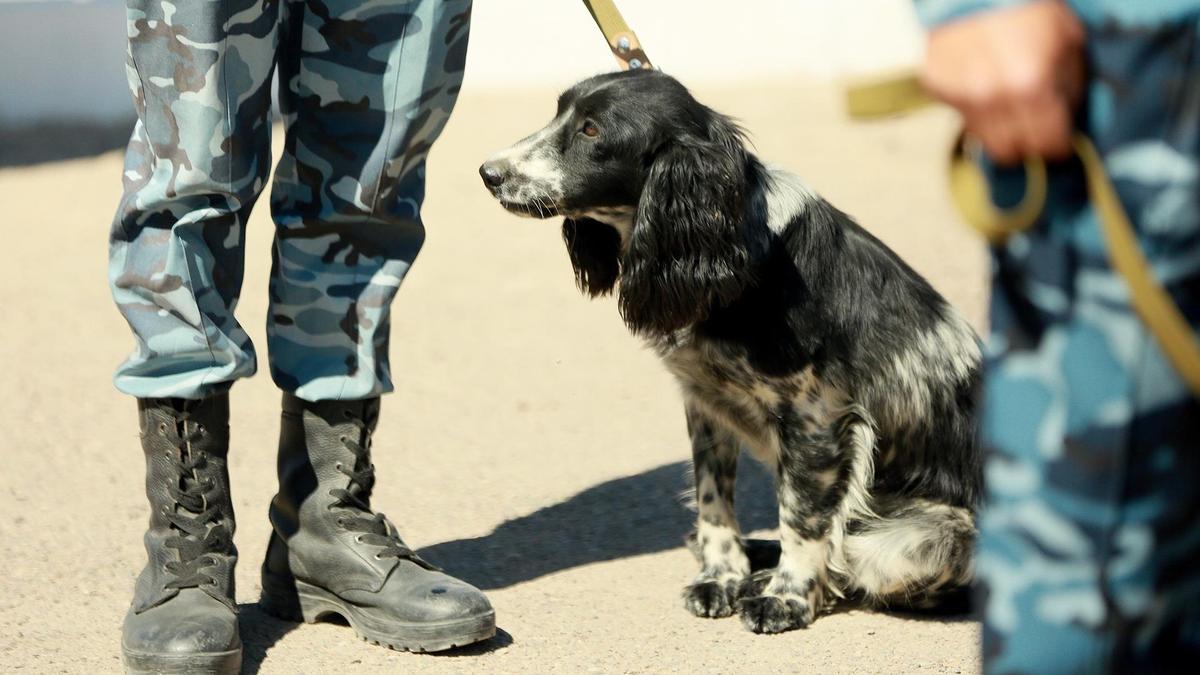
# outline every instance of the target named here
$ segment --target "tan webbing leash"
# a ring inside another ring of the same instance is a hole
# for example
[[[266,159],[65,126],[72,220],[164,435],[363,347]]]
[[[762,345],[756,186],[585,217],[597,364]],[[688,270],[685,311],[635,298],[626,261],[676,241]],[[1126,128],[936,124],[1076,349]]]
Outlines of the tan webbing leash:
[[[583,1],[609,45],[613,54],[623,69],[653,68],[636,35],[628,25],[612,0],[583,0]]]
[[[1200,342],[1175,303],[1156,278],[1140,247],[1133,227],[1104,168],[1102,159],[1087,135],[1077,134],[1073,138],[1073,147],[1084,168],[1090,197],[1106,240],[1111,265],[1123,276],[1130,288],[1132,305],[1158,342],[1169,360],[1195,396],[1200,397]],[[999,243],[1012,234],[1028,229],[1036,222],[1044,207],[1048,189],[1045,163],[1037,158],[1025,160],[1026,190],[1021,202],[1012,209],[1000,209],[994,205],[983,174],[960,139],[950,163],[950,184],[953,197],[964,219],[993,243]],[[903,75],[849,87],[847,94],[848,113],[855,119],[869,119],[909,112],[936,102],[922,89],[916,75]]]
[[[1129,284],[1132,305],[1161,346],[1165,354],[1195,396],[1200,397],[1200,343],[1181,312],[1156,278],[1138,243],[1134,230],[1090,138],[1077,133],[1072,142],[1086,172],[1089,196],[1107,242],[1110,262]],[[960,137],[950,161],[949,178],[952,196],[965,221],[994,244],[1033,226],[1045,207],[1048,185],[1046,166],[1039,157],[1025,160],[1026,190],[1019,205],[1006,209],[995,207],[986,180],[965,140]],[[904,113],[938,103],[922,88],[916,75],[906,74],[851,86],[847,91],[848,112],[853,119],[870,119]],[[622,69],[653,68],[641,44],[611,0],[583,0]]]

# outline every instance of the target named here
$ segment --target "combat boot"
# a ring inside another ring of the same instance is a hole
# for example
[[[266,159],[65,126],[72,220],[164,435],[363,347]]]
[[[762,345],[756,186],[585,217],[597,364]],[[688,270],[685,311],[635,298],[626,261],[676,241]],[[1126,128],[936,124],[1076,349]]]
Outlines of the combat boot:
[[[363,640],[400,650],[424,652],[439,651],[487,639],[495,634],[495,615],[482,591],[439,570],[405,545],[394,525],[381,513],[372,512],[370,501],[375,472],[370,456],[371,437],[378,419],[379,400],[309,402],[284,394],[278,462],[279,491],[270,504],[270,518],[273,528],[262,570],[262,605],[267,612],[291,620],[313,622],[330,613],[342,616]]]
[[[229,403],[227,393],[201,400],[165,399],[138,399],[141,441],[146,463],[146,492],[151,508],[150,525],[143,539],[149,560],[137,579],[132,603],[122,626],[122,653],[127,673],[237,673],[241,667],[242,651],[234,593],[234,569],[237,553],[232,540],[235,528],[227,468]]]

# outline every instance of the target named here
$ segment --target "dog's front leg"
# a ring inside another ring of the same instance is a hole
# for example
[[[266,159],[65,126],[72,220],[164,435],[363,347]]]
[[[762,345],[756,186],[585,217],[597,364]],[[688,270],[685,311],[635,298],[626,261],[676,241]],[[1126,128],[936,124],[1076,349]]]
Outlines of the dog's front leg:
[[[782,416],[779,429],[780,448],[777,469],[777,493],[779,505],[781,555],[778,567],[754,573],[740,589],[738,608],[745,626],[755,633],[775,633],[808,626],[823,607],[828,578],[827,566],[831,525],[847,492],[846,457],[830,430],[809,428],[802,422]]]
[[[742,547],[733,505],[738,453],[738,446],[730,434],[692,407],[687,407],[687,420],[693,451],[693,464],[698,515],[696,534],[696,545],[702,568],[695,581],[684,589],[683,597],[686,608],[695,615],[702,617],[723,617],[732,615],[738,589],[750,573],[750,563]]]

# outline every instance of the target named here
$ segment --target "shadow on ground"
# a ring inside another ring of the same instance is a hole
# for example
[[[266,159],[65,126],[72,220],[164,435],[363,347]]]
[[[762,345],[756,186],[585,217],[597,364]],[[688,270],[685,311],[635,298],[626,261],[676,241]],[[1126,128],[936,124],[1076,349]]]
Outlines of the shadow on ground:
[[[611,480],[582,491],[565,501],[503,523],[488,535],[436,544],[420,550],[418,554],[484,590],[500,589],[578,566],[683,547],[694,524],[695,513],[685,506],[682,495],[691,485],[688,462],[666,464],[636,475]],[[777,512],[771,475],[756,462],[744,460],[740,464],[735,500],[743,532],[777,528]],[[244,649],[244,673],[258,673],[269,649],[298,624],[271,617],[255,604],[240,605]],[[773,566],[779,555],[778,541],[751,540],[746,543],[755,569]],[[492,640],[442,653],[446,656],[473,656],[512,645],[514,637],[500,629]],[[964,607],[930,612],[906,612],[910,618],[947,622],[969,620]],[[843,612],[857,607],[851,603],[838,609]]]
[[[256,603],[240,603],[238,607],[241,638],[243,642],[243,663],[241,672],[252,675],[260,670],[269,650],[287,633],[299,626],[298,623],[279,619],[267,613]]]
[[[685,506],[681,495],[691,486],[690,463],[678,462],[596,485],[564,501],[502,524],[486,536],[440,543],[420,550],[420,555],[485,590],[499,589],[573,567],[685,546],[686,535],[693,529],[695,514]],[[735,498],[743,531],[773,528],[777,525],[774,491],[769,474],[758,463],[742,461]],[[244,650],[243,673],[259,672],[269,650],[298,624],[273,617],[251,602],[239,606]],[[508,647],[514,638],[501,629],[492,640],[443,653],[447,656],[470,656]]]
[[[681,494],[691,486],[689,462],[667,464],[635,475],[607,481],[579,493],[565,501],[503,523],[488,535],[436,544],[418,551],[421,556],[485,590],[499,589],[578,566],[682,547],[694,524],[695,514],[684,506]],[[774,491],[769,474],[756,461],[741,461],[735,500],[743,531],[773,528],[777,525]]]

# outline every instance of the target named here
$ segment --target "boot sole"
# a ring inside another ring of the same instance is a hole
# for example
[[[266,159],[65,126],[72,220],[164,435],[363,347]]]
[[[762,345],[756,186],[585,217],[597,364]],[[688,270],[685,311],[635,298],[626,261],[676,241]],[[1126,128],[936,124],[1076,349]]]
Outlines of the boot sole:
[[[152,675],[162,673],[181,673],[205,675],[235,675],[240,672],[243,653],[241,649],[224,652],[189,654],[166,654],[137,652],[123,648],[122,653],[124,670],[127,675]]]
[[[367,642],[399,651],[416,652],[437,652],[473,644],[494,637],[496,630],[494,610],[476,617],[437,623],[413,623],[391,622],[384,624],[367,616],[359,608],[347,603],[328,591],[298,580],[285,582],[275,581],[264,577],[260,605],[265,612],[281,619],[312,624],[333,613],[344,618],[359,638]]]

